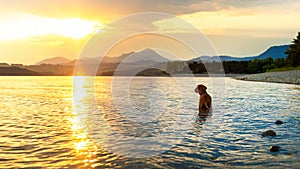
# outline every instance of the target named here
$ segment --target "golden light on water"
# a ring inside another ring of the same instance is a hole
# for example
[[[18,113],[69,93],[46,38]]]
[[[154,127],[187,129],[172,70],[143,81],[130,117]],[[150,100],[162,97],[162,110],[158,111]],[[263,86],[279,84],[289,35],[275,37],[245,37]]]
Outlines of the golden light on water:
[[[72,124],[72,130],[73,134],[72,135],[74,143],[73,142],[74,150],[75,148],[77,158],[81,159],[85,166],[89,166],[94,167],[99,165],[100,164],[96,164],[97,160],[97,147],[89,138],[83,127],[81,126],[80,121],[79,121],[77,116],[76,116],[69,120]]]
[[[88,166],[93,168],[98,166],[102,164],[98,163],[97,162],[97,152],[98,148],[97,147],[94,143],[89,137],[88,133],[85,130],[84,118],[88,115],[85,114],[86,110],[87,112],[84,102],[88,99],[89,95],[89,86],[91,78],[82,76],[78,76],[76,77],[72,77],[76,79],[74,79],[73,94],[73,98],[77,98],[73,100],[73,106],[75,110],[73,113],[74,117],[70,119],[70,121],[72,125],[71,127],[73,135],[72,134],[74,143],[73,145],[76,152],[77,157],[81,159],[85,166]]]
[[[93,101],[90,99],[93,99],[93,91],[94,77],[90,76],[74,76],[73,79],[73,105],[76,109],[76,111],[83,112],[87,111],[89,104],[85,104],[85,102]]]
[[[102,167],[106,166],[115,165],[113,163],[119,156],[112,153],[107,150],[108,144],[108,134],[109,130],[108,126],[105,126],[106,121],[102,119],[102,113],[100,112],[105,112],[103,107],[100,105],[108,104],[108,100],[110,103],[110,92],[108,84],[110,84],[106,78],[98,78],[91,76],[73,76],[73,107],[74,109],[73,114],[73,118],[70,119],[72,125],[71,127],[73,135],[73,146],[76,153],[76,157],[82,161],[85,166],[92,168],[102,166]],[[102,103],[96,103],[94,96],[94,91],[97,98]],[[96,116],[93,115],[97,112]],[[95,85],[95,81],[97,82]]]

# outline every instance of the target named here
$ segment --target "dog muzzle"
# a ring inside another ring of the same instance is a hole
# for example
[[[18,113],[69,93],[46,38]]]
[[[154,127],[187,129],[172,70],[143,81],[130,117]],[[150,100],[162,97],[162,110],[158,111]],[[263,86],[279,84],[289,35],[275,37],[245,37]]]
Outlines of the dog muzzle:
[[[196,93],[199,93],[200,92],[198,86],[194,89],[195,94]]]

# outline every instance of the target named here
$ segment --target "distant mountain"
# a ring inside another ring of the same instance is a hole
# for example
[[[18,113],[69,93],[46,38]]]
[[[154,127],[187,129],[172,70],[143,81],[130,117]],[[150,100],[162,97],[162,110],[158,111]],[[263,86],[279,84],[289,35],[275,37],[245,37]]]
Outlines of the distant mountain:
[[[112,57],[108,56],[102,57],[104,56],[94,57],[87,57],[81,58],[79,59],[80,63],[80,64],[85,65],[91,65],[98,64],[98,61],[99,63],[101,59],[101,63],[108,64],[116,64],[122,62],[122,60],[131,55],[135,53],[136,52],[131,52],[129,53],[125,53],[117,57]],[[73,63],[75,65],[78,60],[75,60],[73,61],[69,63]]]
[[[107,63],[118,63],[122,62],[122,60],[133,54],[135,54],[135,52],[131,52],[129,53],[125,53],[117,57],[111,57],[107,56],[103,58],[102,62]]]
[[[46,64],[59,65],[63,65],[68,63],[72,61],[71,60],[63,57],[55,57],[53,58],[45,59],[35,64],[36,65]]]
[[[216,61],[214,62],[223,61],[240,61],[245,58],[232,57],[234,56],[219,55],[221,56],[202,56],[195,58],[194,58],[188,61],[204,61],[211,62]]]
[[[273,59],[282,58],[286,58],[287,56],[284,52],[287,50],[290,45],[283,45],[279,46],[273,46],[269,48],[264,52],[261,54],[257,56],[255,56],[255,59],[265,59],[269,57],[272,57]]]
[[[116,57],[105,56],[80,58],[79,60],[75,61],[72,62],[74,66],[77,62],[77,69],[81,72],[91,72],[91,74],[94,70],[98,69],[97,74],[106,75],[110,75],[114,73],[115,72],[128,75],[140,70],[143,70],[144,68],[148,68],[154,65],[165,62],[169,61],[168,59],[160,55],[153,50],[151,49],[146,49],[136,52],[134,52],[126,53]],[[101,59],[101,64],[100,62]]]
[[[208,62],[219,61],[247,61],[257,59],[262,60],[260,59],[265,59],[271,57],[275,60],[275,59],[280,58],[286,58],[286,54],[284,53],[287,49],[290,46],[288,45],[282,45],[280,46],[273,46],[269,48],[265,51],[259,55],[255,56],[243,57],[225,56],[226,55],[214,56],[202,56],[188,60],[191,61],[204,61]]]
[[[160,55],[153,50],[148,48],[141,51],[134,53],[133,53],[124,59],[123,61],[127,63],[139,63],[156,62],[165,62],[169,61],[168,59]]]
[[[102,63],[110,64],[114,63],[118,63],[137,64],[151,64],[159,62],[165,62],[169,61],[168,59],[160,55],[153,50],[151,49],[145,49],[143,50],[138,52],[134,52],[126,53],[116,57],[112,57],[108,56],[102,57],[102,56],[91,58],[93,57],[85,58],[81,58],[80,61],[81,64],[87,64],[85,65],[92,64],[97,64],[100,59],[102,59]]]

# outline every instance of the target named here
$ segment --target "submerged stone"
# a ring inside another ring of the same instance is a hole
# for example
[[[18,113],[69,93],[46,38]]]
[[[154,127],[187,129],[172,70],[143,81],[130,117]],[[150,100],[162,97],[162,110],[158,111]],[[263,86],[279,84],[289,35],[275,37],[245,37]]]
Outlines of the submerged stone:
[[[278,152],[280,148],[280,146],[271,146],[270,149],[271,152]]]
[[[276,136],[276,132],[273,131],[273,130],[269,130],[265,132],[261,135],[264,137],[269,136]]]
[[[283,121],[279,120],[278,120],[274,123],[278,125],[283,124]]]

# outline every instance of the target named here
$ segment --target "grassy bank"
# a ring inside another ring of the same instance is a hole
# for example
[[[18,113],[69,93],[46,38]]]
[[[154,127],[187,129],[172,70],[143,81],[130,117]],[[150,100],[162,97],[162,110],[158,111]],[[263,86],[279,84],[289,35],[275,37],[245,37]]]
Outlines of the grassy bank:
[[[266,71],[269,72],[274,72],[289,71],[296,70],[300,70],[300,66],[296,67],[285,67],[279,68],[268,70]]]
[[[296,84],[300,84],[300,70],[290,70],[292,71],[287,71],[271,72],[256,74],[247,75],[235,77],[235,79],[240,80],[253,81],[268,82],[277,83]]]

